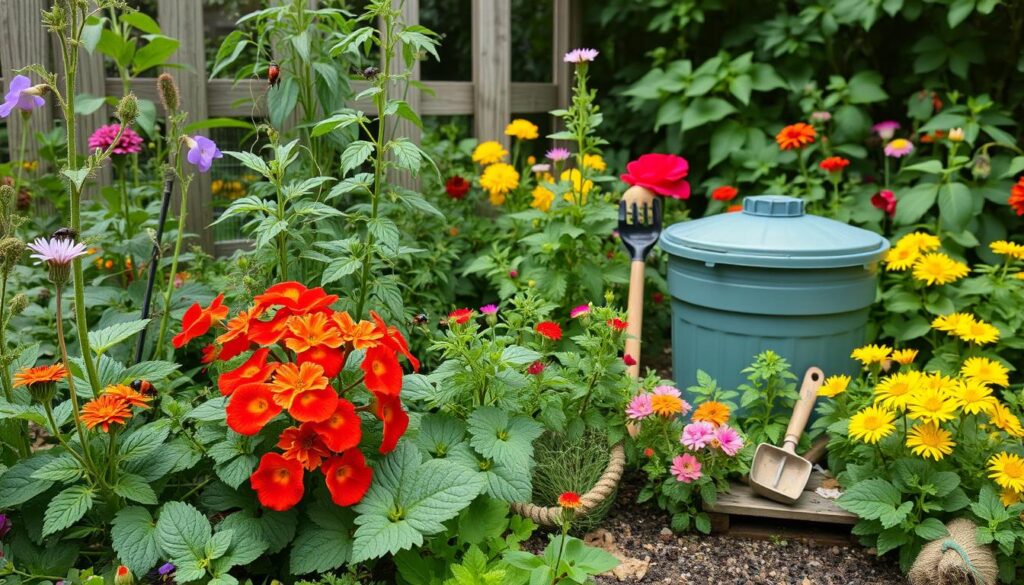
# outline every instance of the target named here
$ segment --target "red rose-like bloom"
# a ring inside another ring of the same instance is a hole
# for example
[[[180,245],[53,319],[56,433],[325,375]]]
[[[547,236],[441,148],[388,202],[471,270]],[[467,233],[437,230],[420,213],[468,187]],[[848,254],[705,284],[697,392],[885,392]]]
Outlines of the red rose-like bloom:
[[[1014,210],[1018,216],[1024,215],[1024,177],[1021,177],[1016,184],[1011,187],[1011,194],[1009,198],[1008,203]]]
[[[361,421],[353,404],[345,399],[339,399],[334,413],[326,420],[315,424],[315,429],[329,449],[335,452],[341,452],[352,448],[358,445],[361,439]]]
[[[652,153],[643,155],[637,159],[627,164],[627,172],[621,176],[622,180],[632,186],[641,186],[661,195],[679,199],[688,199],[690,194],[690,187],[685,178],[688,173],[688,162],[683,158],[677,155]]]
[[[544,371],[545,367],[544,363],[538,360],[530,364],[527,369],[527,373],[531,375],[539,375]]]
[[[473,317],[474,311],[467,308],[460,308],[449,313],[448,320],[457,324],[466,324]]]
[[[375,394],[376,400],[375,414],[383,423],[383,437],[379,452],[384,455],[393,451],[401,437],[406,432],[409,422],[408,414],[404,411],[399,397],[381,394]]]
[[[281,433],[277,447],[284,451],[283,455],[286,459],[299,461],[306,470],[312,471],[319,467],[324,459],[331,456],[331,454],[321,435],[317,432],[315,427],[316,423],[307,422],[298,427],[289,427]]]
[[[216,297],[208,308],[203,308],[197,303],[193,304],[186,312],[182,319],[182,331],[171,340],[177,350],[192,340],[207,333],[213,324],[222,320],[227,316],[228,308],[222,304],[223,294]]]
[[[325,474],[326,484],[331,494],[332,501],[338,506],[350,506],[361,501],[372,481],[372,469],[367,466],[363,454],[357,449],[349,449],[340,456],[331,458],[325,462],[321,470]]]
[[[628,327],[628,323],[621,319],[617,318],[613,318],[606,322],[608,326],[618,331],[625,331]]]
[[[401,392],[403,372],[400,364],[394,352],[389,348],[382,346],[368,349],[360,366],[364,373],[364,384],[371,392],[396,396]]]
[[[277,366],[276,362],[267,363],[267,358],[270,352],[270,348],[261,348],[253,353],[245,362],[238,367],[222,374],[218,380],[218,387],[222,395],[228,396],[240,385],[248,383],[261,383],[266,381],[274,371]]]
[[[871,202],[874,207],[882,211],[891,217],[895,214],[897,202],[893,191],[889,190],[883,190],[871,197]]]
[[[637,364],[637,362],[634,357],[629,354],[624,354],[623,359],[624,364],[627,366],[633,366]]]
[[[285,511],[293,507],[302,500],[304,492],[303,478],[304,472],[301,463],[297,460],[289,460],[280,454],[271,452],[263,455],[257,469],[250,477],[251,486],[257,493],[259,501],[264,507],[278,511]]]
[[[563,334],[561,327],[556,323],[549,321],[544,321],[539,323],[535,327],[535,331],[542,336],[551,340],[557,341],[561,339]]]
[[[226,423],[234,431],[244,435],[254,435],[259,432],[268,421],[281,412],[282,408],[274,402],[274,394],[269,384],[259,383],[249,383],[238,386],[234,391],[226,408]]]
[[[831,173],[839,172],[850,164],[850,160],[837,156],[833,156],[825,159],[819,163],[819,167],[824,170]]]
[[[558,498],[558,505],[563,508],[570,509],[575,509],[581,507],[581,500],[580,495],[574,492],[563,492]]]
[[[739,191],[734,187],[726,185],[727,186],[721,186],[713,190],[711,197],[713,200],[720,201],[730,201],[736,197]]]
[[[445,184],[445,189],[448,196],[454,199],[460,199],[464,198],[470,188],[470,183],[466,181],[463,177],[456,175],[448,178]]]

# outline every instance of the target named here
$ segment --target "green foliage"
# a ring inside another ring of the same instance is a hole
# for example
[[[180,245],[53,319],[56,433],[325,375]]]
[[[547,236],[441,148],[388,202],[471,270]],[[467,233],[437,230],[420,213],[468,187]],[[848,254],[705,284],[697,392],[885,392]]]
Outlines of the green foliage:
[[[747,375],[748,382],[737,389],[741,392],[740,405],[744,409],[744,414],[739,417],[741,427],[752,444],[759,444],[765,442],[772,444],[780,444],[790,417],[793,406],[799,397],[795,381],[798,377],[791,372],[789,362],[771,350],[767,350],[755,356],[755,361],[741,372]]]
[[[552,537],[542,554],[538,556],[524,551],[511,551],[504,555],[505,561],[514,567],[530,571],[530,583],[545,583],[549,581],[582,585],[590,581],[591,577],[608,571],[617,566],[620,562],[612,555],[602,550],[588,546],[578,539],[561,535]]]

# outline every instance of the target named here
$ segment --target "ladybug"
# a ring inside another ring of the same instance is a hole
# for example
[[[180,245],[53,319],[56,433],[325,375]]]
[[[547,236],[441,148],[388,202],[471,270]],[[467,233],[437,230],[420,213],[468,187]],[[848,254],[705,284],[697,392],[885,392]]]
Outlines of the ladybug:
[[[412,321],[413,325],[425,325],[428,321],[428,317],[426,313],[420,313],[414,316]]]
[[[78,235],[77,231],[71,228],[67,227],[62,227],[53,232],[51,238],[56,239],[60,239],[73,241],[77,240]]]
[[[268,79],[270,87],[275,87],[279,84],[280,80],[280,76],[281,70],[278,64],[274,62],[270,62],[268,69]]]
[[[157,393],[155,388],[148,380],[136,379],[130,383],[130,387],[134,390],[146,396],[155,396]]]

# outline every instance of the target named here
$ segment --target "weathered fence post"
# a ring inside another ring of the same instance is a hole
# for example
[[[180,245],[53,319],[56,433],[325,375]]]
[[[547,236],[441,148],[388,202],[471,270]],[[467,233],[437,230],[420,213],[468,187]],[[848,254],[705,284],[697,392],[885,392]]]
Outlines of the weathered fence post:
[[[5,85],[15,76],[14,70],[33,64],[39,64],[46,68],[50,67],[50,46],[48,36],[41,23],[41,13],[50,4],[45,0],[0,0],[0,26],[3,30],[4,34],[0,43],[0,64]],[[30,136],[36,132],[46,132],[52,129],[53,117],[53,99],[48,99],[48,106],[34,110],[29,123],[30,135],[26,150],[26,158],[30,161],[36,160],[38,155],[38,143]],[[23,121],[20,112],[16,110],[7,119],[9,133],[8,138],[12,161],[18,154]],[[33,75],[29,75],[35,84],[42,81]]]
[[[507,146],[510,138],[504,135],[504,128],[510,120],[511,60],[510,48],[511,10],[510,0],[472,0],[472,45],[473,49],[472,64],[474,91],[474,114],[475,135],[481,140],[496,140]]]

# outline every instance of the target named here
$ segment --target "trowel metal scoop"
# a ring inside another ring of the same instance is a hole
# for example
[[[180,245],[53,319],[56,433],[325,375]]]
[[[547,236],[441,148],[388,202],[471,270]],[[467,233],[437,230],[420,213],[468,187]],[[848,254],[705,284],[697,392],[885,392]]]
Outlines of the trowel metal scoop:
[[[786,432],[782,448],[765,443],[760,444],[755,453],[750,473],[750,485],[754,492],[761,496],[783,503],[792,504],[798,500],[807,484],[813,467],[811,462],[795,454],[797,444],[814,406],[818,391],[824,380],[823,372],[818,367],[810,367],[805,374],[800,392],[800,397],[796,404]]]

